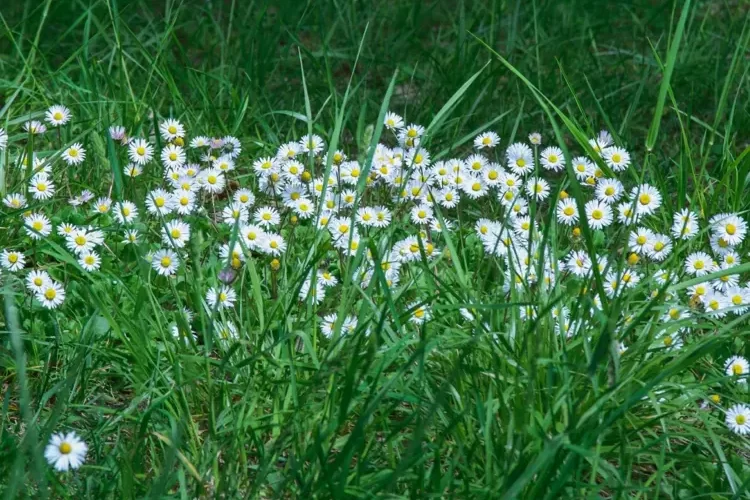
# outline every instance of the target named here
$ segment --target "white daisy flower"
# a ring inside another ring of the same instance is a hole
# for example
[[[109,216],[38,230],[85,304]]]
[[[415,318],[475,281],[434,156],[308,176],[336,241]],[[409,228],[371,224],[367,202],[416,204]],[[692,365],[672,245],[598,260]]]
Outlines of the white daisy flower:
[[[75,432],[70,432],[66,434],[60,433],[52,435],[48,444],[45,448],[44,455],[49,464],[53,466],[56,471],[65,472],[71,469],[77,469],[84,463],[88,448],[86,443],[77,436]]]

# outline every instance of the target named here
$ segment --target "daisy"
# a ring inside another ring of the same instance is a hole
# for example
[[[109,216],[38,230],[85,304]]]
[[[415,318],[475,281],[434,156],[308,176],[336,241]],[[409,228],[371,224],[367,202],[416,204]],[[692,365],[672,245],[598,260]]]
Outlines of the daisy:
[[[558,172],[566,168],[562,151],[559,147],[550,146],[543,150],[540,155],[540,162],[543,168],[554,172]]]
[[[612,137],[606,130],[601,130],[596,138],[589,139],[589,144],[592,148],[596,152],[601,154],[603,150],[612,144]]]
[[[713,261],[710,255],[709,255],[704,252],[694,252],[687,257],[684,264],[685,271],[691,275],[698,276],[702,276],[713,271]]]
[[[108,131],[111,138],[115,141],[122,141],[126,139],[126,129],[122,126],[110,126]]]
[[[375,210],[375,220],[373,225],[378,228],[382,228],[386,227],[390,224],[392,216],[391,211],[387,208],[383,206],[377,206],[372,208]]]
[[[155,189],[148,194],[146,198],[146,207],[150,214],[164,216],[170,213],[173,207],[173,198],[171,194],[162,189]]]
[[[233,307],[237,297],[236,292],[231,288],[225,285],[223,285],[218,288],[213,287],[208,290],[206,296],[206,300],[211,308],[222,309],[227,309]]]
[[[670,239],[667,235],[659,234],[654,234],[649,244],[645,249],[645,252],[648,257],[653,260],[659,262],[663,261],[672,251],[672,243]]]
[[[242,150],[240,140],[233,136],[226,136],[222,138],[223,143],[223,147],[225,151],[225,156],[226,156],[233,160],[237,158],[240,154]]]
[[[303,219],[307,219],[313,216],[315,212],[315,207],[314,203],[310,200],[306,198],[301,198],[297,200],[292,208],[299,218]]]
[[[595,166],[589,159],[585,157],[580,156],[573,159],[573,169],[577,179],[583,181],[595,175]]]
[[[148,143],[145,139],[139,138],[130,142],[128,146],[128,151],[129,157],[132,162],[140,165],[144,165],[150,162],[153,157],[153,146]]]
[[[214,325],[214,330],[216,334],[223,343],[227,343],[235,341],[239,338],[238,330],[234,323],[230,321],[223,322],[225,323],[217,322]]]
[[[165,244],[179,248],[183,248],[188,242],[190,235],[190,226],[181,220],[175,220],[167,223],[162,230],[162,240]]]
[[[177,145],[169,144],[161,150],[161,161],[167,169],[176,169],[184,165],[186,161],[186,154],[183,148]]]
[[[15,251],[4,249],[0,257],[0,264],[4,268],[12,272],[16,272],[24,268],[25,262],[25,257],[23,253]]]
[[[324,141],[320,136],[313,134],[309,134],[302,137],[299,142],[301,152],[305,153],[309,153],[311,152],[316,155],[320,153],[324,149],[325,145]]]
[[[125,176],[133,178],[137,177],[142,174],[143,170],[139,164],[131,163],[123,167],[123,172]]]
[[[171,200],[170,207],[173,207],[176,212],[181,215],[186,215],[192,213],[195,208],[195,202],[196,198],[193,191],[178,190],[171,194]]]
[[[636,211],[644,215],[648,215],[654,213],[659,207],[661,205],[662,197],[658,190],[648,184],[642,184],[642,185],[635,187],[631,190],[631,198],[636,201]]]
[[[228,224],[233,225],[237,223],[247,223],[249,219],[249,214],[248,209],[243,205],[235,202],[230,205],[225,207],[222,212],[222,216],[224,223]]]
[[[254,214],[254,219],[256,223],[263,227],[268,228],[278,225],[280,221],[280,216],[277,210],[271,207],[261,207],[256,210]]]
[[[29,290],[35,293],[38,293],[42,291],[44,286],[52,281],[48,274],[44,271],[38,270],[33,270],[26,276],[26,285]]]
[[[497,146],[500,141],[500,137],[496,133],[492,131],[488,131],[477,136],[474,140],[474,147],[481,150],[486,148],[491,149]]]
[[[613,220],[613,214],[610,206],[597,200],[591,200],[585,204],[585,211],[589,225],[592,229],[601,229],[610,225]]]
[[[80,254],[78,261],[84,270],[91,272],[99,269],[101,264],[101,260],[98,254],[92,251]]]
[[[579,219],[578,210],[575,201],[570,198],[558,200],[557,209],[557,220],[562,224],[570,226],[575,225]]]
[[[157,271],[159,275],[166,276],[172,276],[176,271],[179,265],[179,258],[175,252],[169,249],[163,249],[155,252],[152,257],[151,262],[153,269]]]
[[[427,205],[419,205],[411,209],[411,219],[414,224],[428,224],[433,218],[433,213],[431,207]]]
[[[228,155],[223,155],[215,160],[212,164],[212,168],[216,169],[223,172],[229,172],[235,168],[235,164],[233,159]]]
[[[276,158],[279,160],[291,160],[295,158],[301,151],[299,143],[295,142],[289,142],[279,147]],[[260,160],[256,161],[256,165],[257,164]]]
[[[50,220],[43,214],[37,213],[33,213],[26,217],[25,218],[25,227],[26,231],[32,239],[38,240],[46,237],[52,232],[52,226]]]
[[[539,177],[530,177],[526,184],[526,191],[528,195],[532,198],[536,198],[537,201],[542,201],[548,197],[550,192],[550,187],[548,182],[543,179]]]
[[[620,172],[626,170],[630,163],[630,154],[625,150],[615,146],[611,146],[602,150],[602,157],[607,165],[615,172]]]
[[[506,153],[507,163],[512,172],[518,175],[523,176],[534,170],[533,153],[530,147],[522,143],[515,143],[508,147]]]
[[[45,448],[44,455],[50,465],[56,470],[64,473],[70,469],[77,469],[82,465],[85,459],[88,448],[85,442],[78,437],[74,431],[66,434],[60,433],[52,435],[48,444]]]
[[[203,148],[209,146],[210,140],[207,136],[197,136],[191,140],[190,145],[191,149],[196,149]]]
[[[24,123],[23,127],[26,132],[35,135],[40,135],[45,133],[47,129],[44,124],[36,120],[32,120]]]
[[[74,165],[78,165],[84,161],[86,155],[86,151],[80,143],[75,143],[66,149],[62,154],[62,159],[70,166]]]
[[[642,213],[637,211],[636,206],[633,202],[625,201],[626,202],[619,203],[616,208],[618,213],[618,222],[627,225],[633,225],[639,223],[643,215]]]
[[[255,202],[255,196],[251,190],[243,188],[235,192],[233,198],[233,202],[239,203],[248,208],[250,208]]]
[[[710,223],[712,232],[732,246],[738,245],[743,241],[747,231],[747,225],[745,221],[735,214],[720,214],[711,218]]]
[[[52,198],[55,193],[55,187],[52,181],[46,173],[38,173],[32,177],[29,183],[29,193],[31,193],[33,198],[37,200],[46,200]]]
[[[629,238],[629,247],[631,251],[641,255],[645,255],[650,247],[653,243],[655,238],[654,232],[647,228],[641,227],[630,233]]]
[[[85,253],[90,251],[94,248],[96,244],[85,229],[79,229],[74,231],[66,236],[66,245],[68,249],[77,254]]]
[[[601,201],[607,203],[614,203],[623,195],[624,188],[621,182],[616,179],[602,179],[596,184],[595,195]]]
[[[135,221],[138,215],[138,210],[135,204],[129,201],[124,201],[119,203],[115,203],[113,214],[116,220],[121,224],[129,224]]]
[[[255,225],[246,225],[240,229],[240,233],[242,236],[244,244],[251,250],[255,250],[259,248],[265,236],[265,232],[263,228],[259,226]]]
[[[13,209],[21,209],[26,207],[27,203],[26,199],[22,194],[18,193],[12,193],[5,196],[3,200],[3,204],[7,207]]]
[[[70,120],[71,116],[70,110],[66,107],[61,105],[52,105],[47,111],[45,115],[45,120],[51,125],[55,127],[59,126],[64,125]]]
[[[61,304],[62,304],[65,298],[65,292],[62,286],[58,283],[51,280],[46,283],[44,283],[36,293],[35,297],[42,305],[45,309],[55,309]]]
[[[743,435],[750,433],[750,407],[743,404],[736,404],[729,408],[726,413],[725,420],[727,427],[736,434]]]
[[[541,145],[542,141],[542,137],[540,133],[536,132],[532,132],[528,137],[530,143],[533,145],[538,146],[536,145]]]
[[[160,133],[164,141],[172,141],[175,139],[184,137],[185,133],[184,126],[177,120],[170,118],[160,123],[159,128]]]
[[[139,235],[138,231],[133,229],[129,229],[124,232],[123,241],[126,244],[137,244],[138,242]]]
[[[201,173],[201,184],[208,192],[213,194],[223,192],[226,182],[225,177],[221,171],[216,169],[211,168],[206,170]]]
[[[750,370],[750,366],[746,358],[738,356],[733,356],[726,362],[725,372],[727,376],[734,377],[738,382],[747,383],[747,375]]]
[[[402,117],[397,114],[392,112],[387,112],[384,119],[384,124],[387,129],[394,131],[401,129],[404,125],[404,121]]]
[[[410,304],[407,307],[408,310],[414,309],[411,313],[409,321],[417,325],[421,325],[427,322],[431,317],[431,312],[429,308],[425,305]]]
[[[111,207],[111,200],[105,197],[101,197],[94,202],[94,207],[93,209],[95,213],[103,214],[108,213]]]
[[[287,245],[285,241],[281,235],[273,233],[266,233],[260,244],[260,251],[270,255],[276,256],[280,255],[286,251]]]
[[[734,314],[740,315],[747,311],[750,304],[750,294],[746,289],[735,286],[736,287],[731,287],[726,291],[725,295],[728,301],[728,306]]]
[[[480,177],[468,176],[465,183],[461,186],[464,192],[472,199],[478,199],[482,197],[487,194],[488,187],[486,185]]]
[[[7,148],[8,140],[8,136],[6,131],[2,128],[0,128],[0,152],[5,150]]]

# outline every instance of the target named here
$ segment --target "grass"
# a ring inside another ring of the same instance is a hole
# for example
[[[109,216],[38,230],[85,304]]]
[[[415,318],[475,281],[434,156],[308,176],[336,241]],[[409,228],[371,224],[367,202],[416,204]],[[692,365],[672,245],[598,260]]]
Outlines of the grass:
[[[0,492],[7,497],[280,497],[635,498],[746,498],[750,484],[747,438],[730,434],[720,408],[698,409],[710,393],[722,396],[721,408],[749,400],[746,387],[726,381],[723,362],[732,355],[749,356],[747,314],[717,320],[695,313],[690,341],[676,354],[652,348],[664,299],[650,300],[642,291],[605,300],[597,315],[584,314],[592,302],[570,286],[502,293],[503,267],[484,255],[471,222],[496,208],[495,204],[461,204],[456,230],[445,234],[445,252],[437,262],[426,260],[426,242],[420,242],[421,260],[408,268],[413,286],[391,292],[378,265],[374,271],[375,289],[360,287],[355,275],[365,249],[349,259],[329,250],[324,235],[301,225],[287,239],[295,251],[285,256],[277,273],[264,257],[250,257],[237,278],[238,305],[230,312],[244,339],[227,350],[214,347],[212,310],[201,305],[207,287],[217,284],[216,230],[206,218],[191,219],[190,267],[183,266],[173,281],[157,278],[143,258],[147,249],[109,241],[102,271],[87,274],[57,239],[32,244],[20,229],[18,212],[0,210],[0,246],[25,249],[28,261],[48,265],[66,285],[66,308],[43,311],[6,272],[3,281],[3,314],[0,323],[0,478]],[[55,175],[60,192],[89,190],[142,203],[147,188],[120,175],[126,157],[104,131],[117,122],[146,137],[155,130],[150,116],[180,118],[191,134],[236,135],[244,144],[236,181],[256,187],[250,164],[283,143],[313,131],[369,166],[383,131],[382,115],[391,109],[428,128],[424,146],[438,159],[466,155],[477,132],[495,129],[506,146],[537,130],[575,155],[585,152],[586,140],[604,127],[635,157],[622,182],[647,182],[661,189],[667,214],[688,206],[706,218],[721,211],[748,212],[745,192],[750,165],[748,86],[750,35],[747,1],[540,1],[241,2],[82,0],[66,2],[18,0],[0,9],[0,126],[10,131],[11,143],[27,141],[19,125],[57,103],[68,105],[76,118],[60,137],[46,134],[53,146],[84,141],[89,156],[86,167]],[[75,429],[89,444],[87,463],[75,473],[55,473],[41,455],[51,433]],[[517,311],[526,300],[549,311],[556,303],[569,305],[589,333],[564,342],[548,316],[524,322]],[[325,266],[336,268],[341,285],[320,307],[297,299],[308,271]],[[359,317],[356,335],[325,337],[315,317],[334,311]],[[531,206],[543,226],[544,251],[563,256],[568,248],[551,211]],[[189,329],[176,311],[184,305],[195,311],[196,343],[183,347],[172,340],[170,324]],[[584,224],[581,247],[596,255],[628,235],[596,233]],[[366,244],[378,256],[408,233],[403,218]],[[0,185],[9,192],[26,182],[9,152],[0,159]],[[67,206],[41,207],[54,220],[88,225],[92,218]],[[433,319],[422,327],[408,326],[417,301],[431,306]],[[670,285],[676,295],[707,277]],[[688,247],[679,247],[669,265],[679,268]],[[603,292],[603,273],[595,272],[589,287]],[[481,320],[467,321],[457,311],[470,306]],[[627,355],[616,355],[619,340],[628,342]],[[638,318],[628,327],[619,320],[626,313]],[[141,178],[157,181],[154,168]],[[577,182],[570,193],[583,201]]]

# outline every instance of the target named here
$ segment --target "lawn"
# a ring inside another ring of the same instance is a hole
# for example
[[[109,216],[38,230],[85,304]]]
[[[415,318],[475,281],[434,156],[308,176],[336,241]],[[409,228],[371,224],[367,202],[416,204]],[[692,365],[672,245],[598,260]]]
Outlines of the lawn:
[[[750,4],[745,0],[487,0],[281,1],[223,0],[5,0],[0,11],[0,492],[6,498],[694,498],[750,497],[750,348],[750,245],[746,239],[750,162]]]

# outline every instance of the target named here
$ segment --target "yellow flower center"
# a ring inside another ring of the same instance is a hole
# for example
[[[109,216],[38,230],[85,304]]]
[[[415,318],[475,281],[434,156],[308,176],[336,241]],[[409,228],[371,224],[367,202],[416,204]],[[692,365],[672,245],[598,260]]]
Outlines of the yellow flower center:
[[[129,208],[127,207],[123,207],[122,210],[122,215],[126,217],[130,215],[131,212]]]
[[[613,154],[611,158],[612,162],[616,164],[621,162],[622,160],[622,158],[620,154],[616,153],[614,154]]]
[[[673,343],[673,338],[670,336],[666,336],[663,341],[663,342],[666,347],[670,347]]]
[[[720,397],[718,394],[712,394],[709,398],[712,402],[716,404],[720,403],[721,398]]]
[[[272,217],[271,213],[267,213],[269,212],[262,214],[262,219],[266,221],[270,221]]]
[[[168,268],[171,264],[171,258],[168,256],[163,256],[160,261],[160,265],[164,268]]]
[[[736,306],[738,306],[742,304],[742,297],[739,295],[734,295],[731,300],[732,304]]]
[[[141,146],[140,146],[136,148],[136,151],[137,155],[142,156],[144,156],[146,152],[145,148]]]
[[[735,234],[737,229],[736,226],[730,223],[726,225],[726,230],[727,234],[732,235],[734,235]]]
[[[172,237],[172,238],[177,239],[181,237],[181,231],[177,228],[173,228],[170,233]]]
[[[424,317],[424,310],[421,308],[420,308],[415,311],[415,317],[420,318],[420,319]]]
[[[49,288],[45,291],[44,295],[47,300],[52,300],[56,298],[57,294],[56,290],[53,288]]]
[[[665,246],[663,242],[660,241],[654,244],[654,249],[657,251],[661,251],[664,247]]]
[[[168,132],[173,135],[177,133],[177,129],[174,125],[170,125],[168,128]]]
[[[207,178],[207,182],[212,185],[216,183],[217,181],[217,177],[214,175],[209,175]]]
[[[571,216],[573,215],[575,211],[573,207],[569,206],[567,206],[563,209],[563,213],[567,216]]]
[[[741,365],[739,364],[736,364],[732,365],[732,373],[735,375],[741,375],[743,370]]]
[[[187,197],[183,197],[179,199],[181,206],[187,206],[189,203],[189,198]]]
[[[78,150],[73,148],[70,148],[68,152],[69,156],[73,157],[74,158],[78,156]]]
[[[646,243],[647,239],[647,237],[643,235],[639,235],[636,240],[639,245],[642,245]]]
[[[72,446],[67,442],[61,442],[58,448],[60,453],[66,455],[72,452]]]
[[[84,262],[88,265],[92,265],[95,263],[95,259],[92,255],[88,255],[84,258]]]
[[[172,161],[176,161],[177,159],[177,154],[175,152],[171,152],[169,155],[169,159]]]
[[[702,270],[705,266],[704,262],[701,260],[696,260],[694,264],[694,268],[697,270]]]
[[[11,253],[8,257],[9,262],[13,264],[17,262],[18,260],[18,255],[14,253]]]
[[[678,319],[680,314],[678,309],[674,308],[673,308],[669,310],[669,314],[670,318],[674,320]]]
[[[610,196],[614,195],[615,191],[615,190],[613,187],[609,186],[604,190],[605,195]]]
[[[54,120],[59,121],[61,121],[63,118],[63,114],[60,112],[58,111],[53,114],[53,116]]]
[[[740,414],[735,417],[735,420],[738,425],[744,425],[746,422],[746,417],[742,414]]]
[[[598,209],[594,209],[591,214],[593,219],[598,220],[602,219],[603,217],[603,213],[602,211]]]
[[[274,249],[276,249],[278,248],[278,244],[275,240],[271,240],[273,241],[270,241],[269,246]]]
[[[40,221],[34,221],[32,224],[32,228],[36,231],[41,231],[43,228],[43,223]]]
[[[220,292],[218,297],[220,302],[223,302],[227,300],[227,297],[226,293],[222,292]]]
[[[645,193],[644,193],[639,196],[639,202],[643,205],[648,205],[651,201],[651,197],[649,194]]]
[[[37,276],[33,280],[34,285],[36,286],[40,286],[43,284],[43,280],[42,278]]]

